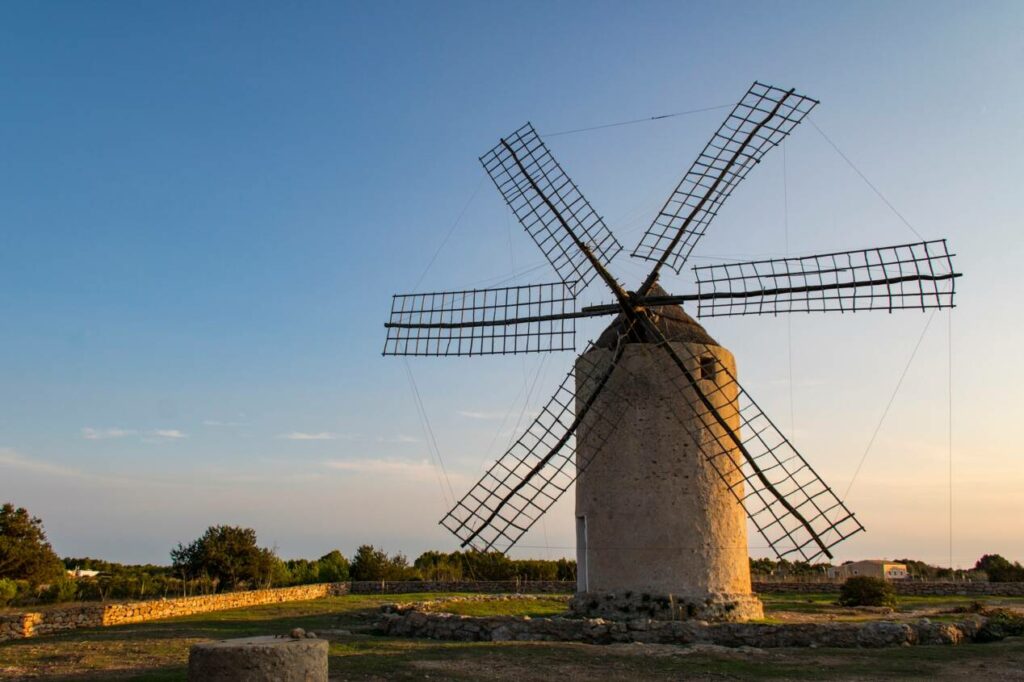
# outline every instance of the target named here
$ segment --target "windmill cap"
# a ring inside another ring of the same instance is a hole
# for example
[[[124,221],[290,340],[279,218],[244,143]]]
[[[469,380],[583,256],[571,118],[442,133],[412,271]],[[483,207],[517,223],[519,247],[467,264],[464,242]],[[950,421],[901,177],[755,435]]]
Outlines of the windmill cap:
[[[655,325],[668,341],[673,342],[695,343],[720,346],[697,321],[685,312],[682,307],[676,304],[651,306],[647,309],[655,315]],[[618,339],[625,331],[625,321],[621,312],[599,337],[595,346],[614,350]],[[661,286],[655,283],[649,291],[648,296],[655,297],[669,295]]]

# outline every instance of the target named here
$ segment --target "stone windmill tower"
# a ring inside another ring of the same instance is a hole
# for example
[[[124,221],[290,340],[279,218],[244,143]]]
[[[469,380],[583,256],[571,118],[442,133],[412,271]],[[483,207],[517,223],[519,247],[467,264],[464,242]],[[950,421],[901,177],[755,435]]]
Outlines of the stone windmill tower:
[[[499,191],[560,277],[557,283],[394,296],[384,355],[478,355],[575,350],[575,320],[588,317],[617,316],[596,342],[589,344],[536,419],[441,521],[465,546],[484,551],[508,551],[573,483],[577,482],[578,611],[611,615],[664,614],[738,621],[761,614],[750,589],[746,533],[747,519],[778,556],[802,560],[831,555],[832,546],[864,528],[737,381],[734,358],[679,306],[694,302],[699,317],[780,313],[944,308],[953,306],[955,272],[944,240],[826,254],[696,267],[697,293],[670,296],[657,283],[665,265],[678,273],[725,200],[753,167],[806,117],[818,102],[792,91],[755,82],[707,143],[631,255],[654,262],[652,270],[633,292],[626,290],[607,268],[622,248],[529,123],[502,140],[480,159]],[[613,303],[579,308],[576,297],[596,277],[611,291]]]
[[[719,425],[703,423],[691,407],[698,399],[692,388],[680,386],[671,358],[645,343],[628,343],[605,387],[607,412],[624,414],[615,424],[585,418],[577,428],[576,528],[578,597],[572,604],[581,612],[608,617],[636,617],[637,613],[672,618],[680,612],[704,619],[739,620],[764,617],[760,601],[751,594],[745,511],[739,501],[744,491],[740,460],[723,460],[720,474],[709,460],[714,457],[737,457],[739,453],[722,450],[717,441],[728,437]],[[734,357],[678,306],[672,305],[651,308],[658,330],[681,357],[690,358],[690,371],[734,433],[740,431],[739,414],[731,407],[738,398],[735,382],[718,387],[717,381],[736,374]],[[576,363],[577,399],[582,402],[597,388],[586,381],[591,367],[606,369],[611,363],[625,322],[620,317]],[[655,284],[652,296],[668,295]],[[698,443],[690,434],[702,434]]]

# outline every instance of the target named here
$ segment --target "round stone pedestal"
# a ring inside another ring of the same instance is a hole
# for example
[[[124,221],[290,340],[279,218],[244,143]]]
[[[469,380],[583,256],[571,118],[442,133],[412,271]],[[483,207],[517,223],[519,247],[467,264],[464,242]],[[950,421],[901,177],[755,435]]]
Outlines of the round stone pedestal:
[[[576,593],[569,603],[570,610],[577,615],[593,618],[597,617],[612,620],[629,620],[640,618],[671,621],[696,620],[715,622],[743,622],[749,620],[758,620],[764,618],[762,601],[751,593],[714,593],[701,596],[667,595],[629,592],[618,593],[602,592]]]
[[[190,651],[188,680],[193,682],[328,682],[328,641],[319,639],[263,636],[204,643],[192,646]]]

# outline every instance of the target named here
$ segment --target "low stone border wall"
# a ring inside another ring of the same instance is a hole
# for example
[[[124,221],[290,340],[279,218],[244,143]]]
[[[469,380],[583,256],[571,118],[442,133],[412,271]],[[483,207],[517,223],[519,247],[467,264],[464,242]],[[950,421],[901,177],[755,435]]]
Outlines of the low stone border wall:
[[[182,598],[116,603],[104,603],[57,606],[34,612],[0,615],[0,641],[30,637],[85,627],[111,626],[237,608],[267,604],[323,598],[327,596],[348,593],[349,583],[326,583],[275,589],[225,593]]]
[[[575,581],[465,581],[461,582],[419,581],[386,582],[381,581],[355,581],[350,584],[352,594],[389,594],[447,592],[472,592],[488,594],[522,593],[533,594],[574,594],[577,586]],[[896,594],[911,596],[936,595],[965,595],[1024,596],[1024,582],[1008,583],[990,583],[984,582],[966,583],[908,581],[892,581]],[[753,581],[752,586],[754,593],[838,593],[842,583],[836,582],[781,582]]]
[[[1024,596],[1024,582],[999,583],[981,582],[970,583],[917,581],[891,581],[897,595],[912,596],[956,596],[960,595],[1017,596]],[[753,581],[752,586],[754,593],[838,593],[842,583],[834,582],[809,583],[799,582],[765,582]]]
[[[599,644],[642,642],[650,644],[711,644],[720,646],[765,648],[788,647],[886,647],[925,644],[953,645],[974,640],[984,627],[986,619],[976,616],[957,623],[934,622],[924,619],[911,623],[881,622],[768,624],[754,623],[733,623],[709,624],[699,621],[657,621],[646,619],[615,621],[596,619],[509,617],[511,616],[476,617],[407,609],[383,612],[377,623],[377,630],[383,635],[461,641],[564,641]]]
[[[115,625],[280,602],[305,600],[343,594],[390,594],[444,592],[472,592],[484,594],[574,594],[577,583],[569,581],[469,581],[463,582],[419,581],[388,582],[384,581],[354,581],[349,583],[329,583],[273,589],[158,600],[115,603],[82,604],[50,607],[37,611],[0,615],[0,641],[29,637],[78,628]],[[963,595],[1024,596],[1024,583],[963,583],[902,581],[892,583],[899,595]],[[755,582],[752,587],[756,593],[788,592],[801,593],[826,593],[839,591],[839,583],[799,583]]]
[[[488,594],[525,593],[532,594],[570,594],[576,591],[576,581],[401,581],[397,582],[379,581],[352,581],[349,586],[352,594],[389,594],[447,592],[472,592]]]
[[[415,611],[427,612],[438,611],[443,612],[444,607],[452,604],[503,601],[538,601],[544,599],[557,600],[564,599],[567,609],[569,602],[568,595],[549,597],[527,594],[513,594],[486,594],[452,596],[417,602],[402,602],[385,604],[380,607],[381,613],[394,613],[403,614]]]

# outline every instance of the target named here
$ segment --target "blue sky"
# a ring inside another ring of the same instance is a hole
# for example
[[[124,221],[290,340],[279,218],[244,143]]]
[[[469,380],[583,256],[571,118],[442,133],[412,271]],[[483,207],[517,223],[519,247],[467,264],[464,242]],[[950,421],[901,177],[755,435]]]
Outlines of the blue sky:
[[[991,550],[1024,560],[1024,464],[1013,426],[1024,417],[1018,270],[1024,170],[1024,7],[1019,3],[464,3],[145,4],[7,3],[0,10],[0,494],[41,516],[59,553],[156,562],[213,523],[245,524],[285,556],[312,556],[369,542],[410,553],[456,545],[436,523],[447,506],[402,360],[379,356],[391,293],[554,279],[485,176],[476,158],[528,119],[542,134],[735,102],[754,79],[791,87],[823,101],[811,117],[924,237],[948,237],[964,273],[956,312],[935,316],[869,452],[864,452],[929,317],[921,314],[710,320],[709,331],[737,355],[741,379],[828,481],[847,497],[870,531],[841,547],[840,558],[910,555],[946,563],[949,555],[948,379],[954,380],[953,556],[960,566]],[[914,241],[915,236],[808,124],[750,175],[722,212],[693,260],[784,255],[846,249]],[[455,492],[464,489],[509,441],[517,417],[541,406],[573,359],[563,352],[549,357],[416,360],[409,363]],[[723,114],[714,111],[548,139],[552,150],[623,243],[631,249]],[[572,555],[570,500],[524,538],[521,556]],[[612,267],[631,286],[645,271],[623,253]],[[692,289],[691,272],[663,280],[673,292]],[[427,265],[465,207],[451,239]]]

